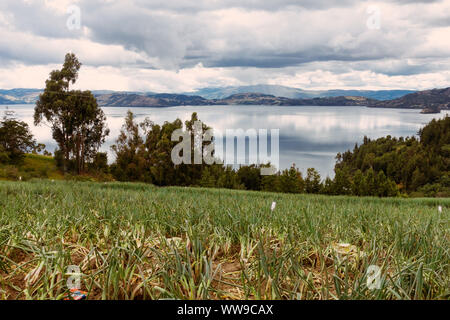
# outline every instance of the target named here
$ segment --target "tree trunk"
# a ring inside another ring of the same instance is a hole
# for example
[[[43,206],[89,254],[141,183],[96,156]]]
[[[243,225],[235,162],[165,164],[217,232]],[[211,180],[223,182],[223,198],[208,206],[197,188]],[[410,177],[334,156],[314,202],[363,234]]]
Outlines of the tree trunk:
[[[64,155],[63,158],[63,169],[64,175],[67,171],[67,164],[69,155],[68,154],[67,140],[68,140],[65,128],[63,126],[63,134],[64,140],[62,144],[63,144],[63,149],[62,151]]]
[[[85,172],[85,143],[84,138],[82,133],[81,138],[81,164],[82,172]]]
[[[81,134],[77,133],[76,142],[76,157],[77,169],[77,173],[80,174],[81,172],[81,167],[80,144],[80,135]]]

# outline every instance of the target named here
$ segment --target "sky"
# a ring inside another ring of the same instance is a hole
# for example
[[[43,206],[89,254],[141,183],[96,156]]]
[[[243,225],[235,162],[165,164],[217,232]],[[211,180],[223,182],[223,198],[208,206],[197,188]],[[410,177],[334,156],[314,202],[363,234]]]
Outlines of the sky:
[[[310,90],[339,89],[407,89],[418,90],[450,86],[450,0],[435,1],[431,0],[362,1],[294,0],[147,0],[0,0],[0,88],[43,88],[50,71],[60,67],[67,52],[74,52],[83,64],[76,89],[169,92],[189,92],[201,88],[264,84],[280,85]]]

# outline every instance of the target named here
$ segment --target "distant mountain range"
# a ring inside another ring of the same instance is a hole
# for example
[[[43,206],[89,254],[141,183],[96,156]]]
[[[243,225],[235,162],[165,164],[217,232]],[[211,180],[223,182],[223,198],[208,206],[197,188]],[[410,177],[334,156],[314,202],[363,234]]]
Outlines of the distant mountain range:
[[[232,95],[223,99],[206,99],[199,96],[195,96],[176,94],[155,94],[151,95],[123,94],[112,93],[104,95],[97,96],[98,103],[102,106],[113,106],[120,107],[124,106],[131,107],[164,107],[190,105],[263,105],[286,106],[302,106],[306,105],[327,106],[337,105],[342,106],[361,106],[376,103],[377,100],[370,99],[363,97],[335,97],[304,99],[293,99],[258,93],[241,93]]]
[[[96,96],[97,101],[100,106],[117,106],[119,107],[123,106],[132,107],[164,107],[188,105],[209,105],[214,104],[211,101],[199,96],[191,96],[175,94],[147,94],[125,93],[115,93],[99,95],[94,93]]]
[[[406,95],[400,98],[387,101],[378,101],[369,105],[369,107],[390,108],[401,108],[418,109],[422,109],[422,113],[438,113],[442,110],[450,110],[450,86],[449,88],[428,90],[424,91],[420,91]]]
[[[42,91],[41,89],[16,89],[4,90],[0,89],[0,104],[25,104],[34,103],[38,99],[39,95]]]
[[[306,99],[345,96],[359,96],[377,100],[387,100],[399,98],[407,94],[415,92],[411,90],[378,90],[374,91],[366,90],[338,90],[310,91],[290,87],[274,85],[254,85],[252,86],[235,86],[216,88],[205,88],[192,92],[185,92],[179,94],[189,96],[199,96],[208,99],[224,99],[233,95],[243,93],[258,93],[293,99]],[[20,89],[0,90],[0,104],[22,104],[33,103],[37,100],[39,95],[43,89]],[[92,92],[97,96],[108,94],[131,94],[147,96],[158,94],[153,92],[130,92],[128,91],[120,92],[109,90],[98,90]]]
[[[164,107],[190,105],[264,105],[287,106],[303,106],[307,105],[318,106],[365,106],[383,108],[403,108],[422,109],[424,113],[432,113],[450,109],[450,88],[421,91],[397,90],[366,91],[350,90],[307,91],[288,87],[268,85],[201,89],[193,93],[175,94],[143,92],[118,92],[107,90],[93,91],[100,106],[135,107]],[[0,90],[0,104],[23,104],[34,103],[42,90],[38,89],[13,89],[11,90]]]
[[[325,97],[352,96],[359,96],[377,100],[388,100],[398,98],[416,91],[408,90],[337,90],[326,90],[322,91],[312,90],[304,90],[290,87],[275,85],[254,85],[252,86],[236,86],[213,88],[205,88],[192,92],[185,92],[184,95],[196,95],[201,96],[207,99],[223,99],[232,95],[242,93],[259,93],[294,99],[324,98]]]
[[[11,104],[34,104],[38,100],[39,96],[43,91],[43,89],[28,89],[20,88],[18,89],[11,89],[7,90],[3,89],[0,89],[0,105]],[[96,91],[92,91],[95,96],[98,96],[106,94],[116,93],[127,94],[132,93],[143,94],[138,92],[118,92],[110,90],[98,90]]]
[[[288,106],[365,106],[383,108],[395,108],[422,109],[422,113],[437,113],[441,110],[446,110],[450,109],[450,88],[414,92],[393,100],[378,100],[361,96],[350,96],[352,95],[308,98],[290,98],[266,94],[249,92],[233,94],[224,98],[213,98],[207,99],[201,96],[181,94],[136,94],[114,93],[97,96],[97,100],[101,106],[111,106],[150,107],[163,107],[189,105],[265,105]]]

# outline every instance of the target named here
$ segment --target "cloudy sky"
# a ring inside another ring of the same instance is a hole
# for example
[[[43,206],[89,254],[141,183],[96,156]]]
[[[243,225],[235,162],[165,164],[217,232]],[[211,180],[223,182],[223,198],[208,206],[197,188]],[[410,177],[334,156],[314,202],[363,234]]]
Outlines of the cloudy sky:
[[[0,88],[42,88],[49,72],[61,65],[66,52],[75,52],[83,64],[77,88],[86,89],[100,89],[168,92],[183,92],[205,87],[264,84],[275,84],[307,89],[355,88],[368,89],[422,89],[450,86],[450,0],[435,1],[431,0],[362,1],[346,0],[332,1],[322,0],[128,0],[0,0]]]

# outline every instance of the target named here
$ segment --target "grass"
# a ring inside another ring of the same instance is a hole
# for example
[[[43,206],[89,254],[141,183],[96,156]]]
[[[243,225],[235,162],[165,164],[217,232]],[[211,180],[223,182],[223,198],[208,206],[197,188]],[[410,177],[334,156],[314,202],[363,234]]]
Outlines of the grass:
[[[58,169],[55,162],[54,158],[48,156],[33,154],[25,154],[23,161],[19,164],[12,165],[8,165],[0,164],[0,180],[27,180],[35,178],[41,178],[55,180],[60,180],[65,179],[63,175]]]
[[[103,183],[35,180],[27,182],[0,182],[0,299],[62,299],[67,293],[68,266],[73,265],[80,267],[82,290],[88,292],[89,299],[450,299],[449,199],[390,199],[278,194],[230,190],[172,187],[159,188],[143,184],[121,183]],[[367,285],[368,269],[371,264],[381,268],[380,289],[369,289]],[[273,213],[270,208],[274,200],[277,204]],[[349,243],[345,250],[340,243]],[[438,204],[444,208],[438,213]]]

